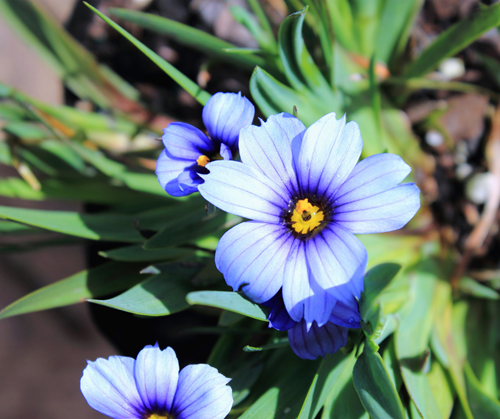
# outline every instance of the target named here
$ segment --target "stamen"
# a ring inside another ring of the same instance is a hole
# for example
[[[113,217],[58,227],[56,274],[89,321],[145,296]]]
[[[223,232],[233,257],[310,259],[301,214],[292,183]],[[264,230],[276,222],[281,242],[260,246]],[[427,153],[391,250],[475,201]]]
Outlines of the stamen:
[[[294,230],[298,233],[302,234],[306,234],[321,225],[322,221],[324,220],[324,216],[323,211],[319,211],[319,207],[313,205],[309,203],[308,199],[304,199],[298,201],[292,215],[291,220],[291,225]]]
[[[204,155],[200,155],[197,160],[197,164],[202,167],[205,167],[210,161],[210,159],[208,157]]]
[[[307,198],[305,199],[297,201],[296,210],[300,215],[305,211],[311,211],[311,210],[313,207],[309,202]]]
[[[169,415],[160,415],[153,413],[146,418],[149,419],[169,419],[172,417]]]

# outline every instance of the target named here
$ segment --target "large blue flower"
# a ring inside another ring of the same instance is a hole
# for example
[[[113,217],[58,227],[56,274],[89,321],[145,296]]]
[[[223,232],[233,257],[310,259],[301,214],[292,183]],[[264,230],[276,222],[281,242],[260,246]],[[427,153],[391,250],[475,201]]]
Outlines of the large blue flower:
[[[240,154],[242,162],[230,161],[219,161],[208,164],[209,175],[202,175],[205,181],[199,188],[200,192],[209,202],[225,211],[252,220],[238,225],[227,232],[219,242],[215,258],[216,264],[233,290],[242,289],[249,298],[258,303],[269,301],[281,290],[286,310],[292,320],[299,323],[304,321],[306,331],[329,324],[335,307],[344,307],[351,312],[358,312],[358,300],[363,289],[363,277],[367,261],[367,251],[354,234],[377,233],[395,230],[404,226],[415,214],[420,206],[418,187],[411,183],[399,184],[411,170],[400,157],[392,154],[375,155],[358,162],[363,145],[358,125],[354,122],[346,123],[345,117],[337,121],[334,113],[326,115],[307,129],[298,119],[284,113],[271,117],[259,127],[251,125],[240,132]]]
[[[88,362],[81,380],[81,390],[89,405],[96,410],[115,419],[222,419],[227,416],[231,408],[233,401],[231,388],[226,384],[231,380],[220,374],[216,369],[205,364],[188,365],[179,372],[179,365],[174,351],[169,347],[163,351],[156,345],[143,348],[135,359],[122,356],[113,356],[107,359],[100,358],[93,362]]]
[[[208,173],[204,166],[210,161],[220,159],[230,160],[238,153],[238,139],[240,130],[252,123],[255,111],[251,102],[240,94],[219,92],[211,97],[203,109],[202,117],[209,136],[194,126],[180,122],[171,123],[165,129],[162,138],[165,148],[162,152],[157,162],[156,174],[161,185],[171,196],[184,196],[196,192],[203,181],[199,174]]]

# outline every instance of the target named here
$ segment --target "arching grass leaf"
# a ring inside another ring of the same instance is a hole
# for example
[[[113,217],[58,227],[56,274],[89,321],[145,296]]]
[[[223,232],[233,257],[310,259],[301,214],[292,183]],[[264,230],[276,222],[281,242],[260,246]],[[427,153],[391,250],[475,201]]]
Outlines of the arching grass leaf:
[[[189,304],[194,305],[202,305],[211,307],[215,307],[234,312],[249,317],[266,322],[269,310],[268,308],[259,305],[253,302],[240,293],[224,291],[199,291],[189,293],[186,298]]]
[[[126,264],[111,262],[104,265],[89,270],[85,270],[60,281],[54,283],[39,289],[25,296],[6,307],[0,313],[0,319],[22,314],[83,302],[88,298],[92,298],[101,297],[124,290],[136,284],[145,278],[139,274],[140,265]]]

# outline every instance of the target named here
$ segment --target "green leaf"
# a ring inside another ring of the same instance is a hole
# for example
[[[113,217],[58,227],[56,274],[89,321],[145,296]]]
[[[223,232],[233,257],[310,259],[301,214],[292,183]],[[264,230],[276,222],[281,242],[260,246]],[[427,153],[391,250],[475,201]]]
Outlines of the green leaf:
[[[474,374],[477,378],[481,385],[483,390],[492,397],[497,397],[498,391],[496,356],[495,352],[498,332],[498,304],[495,302],[486,302],[482,300],[472,300],[468,301],[470,308],[467,313],[466,322],[466,327],[464,333],[466,341],[467,351],[467,359]]]
[[[186,298],[190,305],[201,305],[219,308],[241,314],[245,316],[266,322],[269,310],[265,307],[256,304],[240,293],[235,292],[217,291],[199,291],[189,293]]]
[[[28,184],[21,179],[12,177],[8,177],[0,179],[0,195],[6,197],[26,199],[30,200],[59,199],[64,199],[81,201],[102,204],[130,204],[138,201],[150,206],[156,206],[160,203],[165,203],[165,201],[159,197],[147,194],[121,187],[114,186],[103,180],[63,180],[52,178],[48,178],[41,181],[41,190],[37,191],[33,190]]]
[[[236,5],[230,5],[229,9],[234,19],[241,24],[250,32],[257,42],[260,48],[267,51],[273,53],[277,52],[274,37],[270,36],[268,32],[261,28],[257,21],[247,10],[240,6]],[[262,63],[257,65],[263,66]]]
[[[211,215],[207,215],[205,209],[201,209],[193,208],[193,211],[186,212],[166,222],[162,230],[155,235],[145,243],[145,249],[149,250],[181,245],[192,241],[215,232],[219,228],[229,227],[235,224],[237,220],[233,217],[219,211]],[[234,221],[226,221],[228,218]]]
[[[118,292],[128,288],[136,284],[143,279],[139,273],[140,265],[125,264],[114,262],[110,262],[96,268],[85,270],[62,280],[39,289],[25,296],[6,307],[0,313],[0,319],[22,314],[83,302],[86,298],[95,298]]]
[[[407,78],[424,76],[435,68],[444,59],[453,56],[465,48],[487,31],[500,25],[500,4],[495,4],[488,7],[482,7],[478,10],[461,21],[455,24],[441,34],[421,53],[417,59],[406,68],[404,74]]]
[[[276,338],[270,343],[257,347],[246,345],[243,349],[244,352],[260,352],[266,350],[270,350],[289,346],[289,342],[288,337],[283,337],[285,338]]]
[[[493,300],[497,300],[500,299],[500,295],[493,289],[481,284],[477,281],[469,277],[462,277],[459,282],[459,288],[463,293],[471,295],[475,297]]]
[[[270,24],[265,12],[264,11],[258,0],[248,0],[249,5],[253,12],[256,16],[263,31],[267,33],[268,38],[272,41],[272,48],[270,44],[270,51],[276,51],[277,47],[273,31]]]
[[[467,386],[467,391],[470,407],[475,418],[488,419],[496,419],[500,418],[500,404],[496,397],[493,397],[485,392],[482,388],[480,383],[474,374],[469,364],[465,363],[464,369]]]
[[[117,24],[106,16],[90,5],[84,1],[84,4],[127,39],[133,44],[167,74],[192,96],[203,106],[210,98],[210,94],[202,89],[194,82],[187,77],[165,60],[130,34]]]
[[[433,349],[435,354],[443,365],[447,368],[466,417],[470,419],[473,416],[468,403],[466,385],[463,372],[463,368],[466,354],[465,331],[465,322],[468,305],[463,302],[456,304],[452,304],[452,290],[449,282],[439,281],[436,285],[434,297],[435,314],[433,340],[432,338]]]
[[[432,328],[435,323],[442,296],[441,291],[441,285],[436,276],[442,271],[434,260],[430,260],[417,266],[414,272],[408,273],[412,282],[411,294],[400,324],[395,336],[396,352],[401,368],[402,376],[410,397],[414,404],[414,414],[423,418],[449,418],[449,404],[446,400],[453,396],[440,395],[434,391],[432,374],[433,368],[439,368],[435,361],[431,361],[429,349]],[[449,386],[445,386],[442,391],[451,392]]]
[[[331,22],[333,27],[333,31],[335,35],[335,39],[347,50],[354,52],[359,50],[357,37],[353,36],[355,32],[355,20],[352,13],[351,6],[348,0],[326,0]],[[361,29],[361,26],[357,27]]]
[[[0,220],[0,236],[17,235],[28,235],[44,233],[44,231],[40,229],[9,221]]]
[[[340,387],[346,384],[351,375],[355,360],[355,354],[353,350],[348,356],[339,350],[335,354],[326,356],[322,362],[314,378],[299,415],[297,419],[314,419],[317,415],[325,403],[326,399],[336,386]]]
[[[369,419],[368,413],[363,406],[355,389],[352,377],[352,371],[348,371],[349,376],[345,379],[346,383],[342,382],[342,385],[335,384],[325,404],[325,407],[322,415],[322,419],[334,419],[338,418],[361,419]]]
[[[168,248],[156,250],[146,250],[140,245],[135,245],[129,246],[106,251],[98,252],[101,256],[118,261],[129,262],[138,262],[157,261],[179,259],[188,256],[193,253],[193,249],[181,248]]]
[[[99,300],[91,299],[87,301],[124,311],[145,316],[163,316],[187,309],[189,305],[186,300],[186,296],[193,288],[189,281],[196,276],[203,266],[201,264],[188,266],[183,264],[169,264],[162,267],[161,273],[154,275],[143,282],[135,286],[118,296],[107,300]]]
[[[133,220],[130,216],[115,214],[89,215],[66,211],[50,211],[10,207],[0,206],[0,218],[8,219],[44,229],[93,240],[100,240],[130,242],[142,242],[144,239],[134,227]]]
[[[185,200],[184,198],[180,199],[169,197],[160,185],[157,178],[154,174],[132,172],[124,165],[108,158],[100,151],[91,150],[75,141],[69,143],[72,148],[77,152],[80,157],[106,175],[122,182],[131,189],[146,193],[162,196],[165,200],[174,201]]]
[[[223,50],[228,49],[235,48],[236,46],[212,35],[200,30],[167,18],[137,11],[118,8],[112,8],[108,10],[110,14],[122,20],[133,23],[143,28],[148,29],[166,36],[182,44],[205,53],[216,57],[230,63],[234,63],[249,69],[255,67],[255,65],[266,66],[265,61],[260,57],[252,55],[231,55]]]
[[[360,314],[365,321],[370,312],[375,309],[375,306],[380,296],[396,276],[401,268],[400,264],[386,263],[384,264],[378,265],[371,269],[367,272],[364,279],[365,289],[362,295],[360,305]]]
[[[30,141],[41,140],[49,137],[50,135],[47,129],[39,124],[31,122],[19,121],[13,121],[4,125],[2,128],[4,131],[14,135],[25,141]]]
[[[409,266],[413,264],[418,256],[417,250],[422,246],[423,241],[420,237],[414,236],[398,236],[387,234],[372,234],[370,235],[360,235],[359,239],[367,249],[370,256],[368,266],[369,269],[377,265],[388,262],[395,263],[405,266]]]
[[[253,72],[250,82],[250,89],[254,100],[266,117],[270,115],[283,112],[292,113],[295,105],[298,110],[298,117],[307,127],[327,113],[327,110],[321,110],[321,103],[310,102],[310,98],[281,83],[264,70],[258,67]]]
[[[274,357],[268,360],[269,367],[261,376],[260,380],[255,384],[264,383],[264,393],[240,417],[240,419],[248,419],[252,418],[267,419],[282,419],[295,418],[299,413],[302,402],[306,396],[309,389],[315,373],[319,366],[319,360],[315,361],[309,361],[300,359],[288,349],[274,351]]]
[[[408,0],[404,1],[396,0],[387,0],[383,4],[379,19],[376,38],[374,40],[376,58],[383,61],[388,65],[391,58],[399,53],[399,47],[401,44],[405,46],[416,16],[423,3],[423,0]],[[394,15],[399,18],[394,19]]]
[[[353,374],[353,379],[355,387],[364,406],[370,415],[371,418],[376,419],[396,418],[405,419],[403,406],[396,390],[390,378],[382,359],[379,354],[372,349],[371,345],[366,344],[363,352],[358,359],[354,367]]]
[[[292,87],[298,92],[304,93],[308,90],[313,91],[318,100],[321,100],[321,104],[326,113],[330,110],[336,110],[340,108],[341,100],[340,96],[334,93],[313,60],[306,48],[302,34],[303,23],[307,9],[307,7],[301,11],[294,13],[289,16],[282,22],[279,32],[279,47],[281,60],[285,74]],[[299,107],[299,116],[301,111]]]

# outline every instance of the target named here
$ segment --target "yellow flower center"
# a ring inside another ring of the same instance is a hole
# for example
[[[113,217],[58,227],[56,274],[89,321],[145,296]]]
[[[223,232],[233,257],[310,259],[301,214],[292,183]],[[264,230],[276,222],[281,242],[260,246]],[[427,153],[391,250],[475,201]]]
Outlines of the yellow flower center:
[[[167,415],[159,415],[154,413],[147,417],[149,418],[146,419],[171,419],[171,416]]]
[[[207,156],[203,155],[200,155],[197,160],[197,164],[202,167],[205,167],[210,161],[210,160]],[[153,419],[155,419],[154,417]]]
[[[308,198],[298,201],[291,217],[292,227],[297,233],[305,234],[313,230],[320,225],[324,218],[324,213],[318,209],[320,208],[309,203]]]

